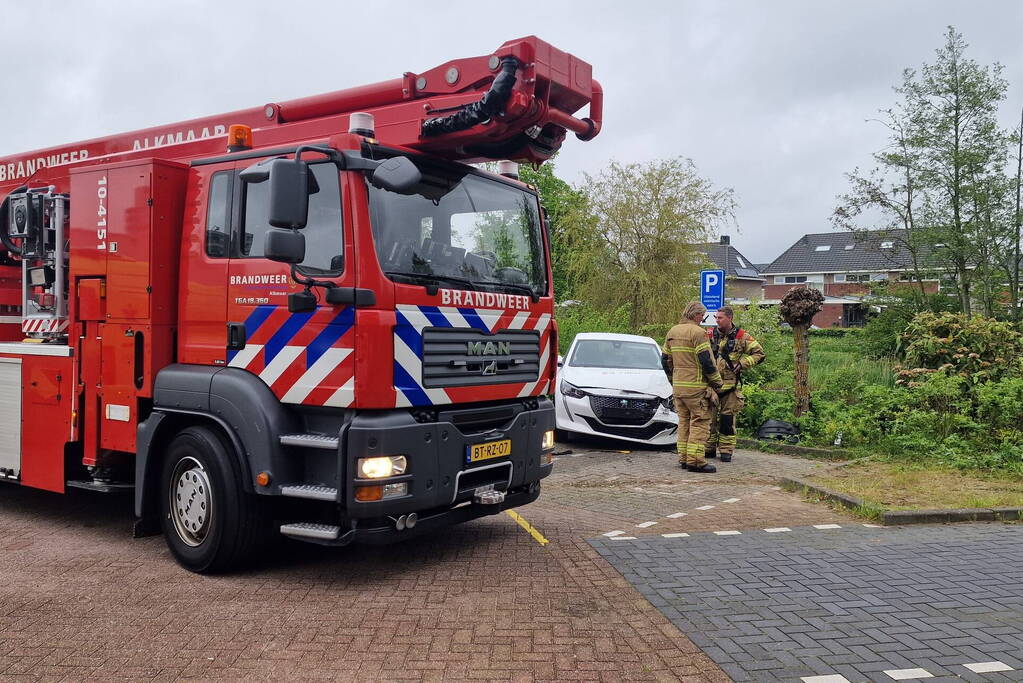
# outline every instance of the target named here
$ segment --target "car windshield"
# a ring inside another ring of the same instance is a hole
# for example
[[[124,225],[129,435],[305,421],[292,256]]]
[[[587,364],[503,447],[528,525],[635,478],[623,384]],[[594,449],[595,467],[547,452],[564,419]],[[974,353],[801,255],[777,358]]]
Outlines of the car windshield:
[[[382,267],[391,279],[404,282],[434,281],[444,287],[511,291],[539,295],[547,294],[547,280],[537,196],[498,180],[475,174],[465,167],[436,164],[413,158],[423,175],[423,181],[407,194],[400,194],[369,185],[372,221],[377,254]]]
[[[660,349],[654,344],[643,342],[635,342],[615,340],[579,340],[576,345],[568,365],[578,367],[596,367],[618,369],[662,369]]]

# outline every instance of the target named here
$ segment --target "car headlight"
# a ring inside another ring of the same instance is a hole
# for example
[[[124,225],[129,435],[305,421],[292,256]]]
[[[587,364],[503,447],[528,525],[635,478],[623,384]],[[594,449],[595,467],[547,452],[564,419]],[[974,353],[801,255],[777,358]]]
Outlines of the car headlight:
[[[673,397],[670,396],[662,400],[662,404],[665,409],[675,413],[675,406]]]
[[[406,457],[402,455],[397,456],[385,456],[379,457],[359,458],[357,462],[357,476],[361,478],[376,479],[400,475],[405,473],[407,465]]]
[[[561,393],[566,396],[573,398],[584,398],[588,395],[576,386],[566,381],[562,381],[561,388]]]

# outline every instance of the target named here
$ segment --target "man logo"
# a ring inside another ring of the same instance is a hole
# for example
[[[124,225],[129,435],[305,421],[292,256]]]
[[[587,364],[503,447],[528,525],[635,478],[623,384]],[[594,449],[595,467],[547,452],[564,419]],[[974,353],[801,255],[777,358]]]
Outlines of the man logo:
[[[467,343],[467,355],[472,356],[511,355],[511,343],[507,341],[491,342],[493,341],[481,342],[480,341],[474,342],[471,341]]]

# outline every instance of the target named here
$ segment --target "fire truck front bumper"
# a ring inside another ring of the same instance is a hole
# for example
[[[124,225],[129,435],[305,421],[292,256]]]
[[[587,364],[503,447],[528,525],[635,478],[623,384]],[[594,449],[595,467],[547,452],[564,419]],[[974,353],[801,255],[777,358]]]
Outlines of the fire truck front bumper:
[[[553,471],[554,406],[547,398],[533,399],[513,403],[466,408],[451,407],[419,412],[400,410],[357,414],[346,433],[344,453],[345,477],[343,513],[355,531],[353,540],[387,542],[444,525],[457,523],[532,502],[539,496],[539,482]]]
[[[362,520],[349,533],[348,542],[382,545],[406,540],[450,526],[500,512],[532,502],[538,498],[540,493],[540,482],[535,482],[520,489],[507,492],[503,500],[495,504],[486,504],[467,502],[454,507],[420,513],[411,513],[381,520]]]

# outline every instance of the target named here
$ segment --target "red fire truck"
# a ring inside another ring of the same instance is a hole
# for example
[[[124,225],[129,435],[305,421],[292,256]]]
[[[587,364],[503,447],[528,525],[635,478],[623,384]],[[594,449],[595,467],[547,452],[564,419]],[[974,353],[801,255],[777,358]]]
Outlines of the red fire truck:
[[[568,131],[587,141],[601,130],[602,92],[587,63],[532,36],[506,43],[490,55],[461,59],[394,80],[0,159],[0,480],[62,493],[70,486],[102,492],[134,490],[137,536],[162,531],[175,558],[190,571],[215,572],[238,566],[276,534],[328,545],[389,542],[531,502],[552,468],[554,409],[547,396],[557,368],[548,236],[536,189],[518,181],[504,161],[498,174],[469,165],[496,159],[541,163],[559,149]],[[588,118],[573,116],[589,104]]]

